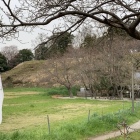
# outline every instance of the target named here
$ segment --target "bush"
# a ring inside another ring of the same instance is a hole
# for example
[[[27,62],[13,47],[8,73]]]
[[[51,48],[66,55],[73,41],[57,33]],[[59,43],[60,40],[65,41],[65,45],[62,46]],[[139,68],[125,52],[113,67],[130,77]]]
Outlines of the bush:
[[[69,96],[68,91],[65,87],[54,87],[56,88],[52,88],[48,89],[47,94],[48,95],[53,96],[51,95],[56,95]],[[73,87],[72,90],[73,95],[76,96],[77,95],[77,91],[80,89],[77,87]]]

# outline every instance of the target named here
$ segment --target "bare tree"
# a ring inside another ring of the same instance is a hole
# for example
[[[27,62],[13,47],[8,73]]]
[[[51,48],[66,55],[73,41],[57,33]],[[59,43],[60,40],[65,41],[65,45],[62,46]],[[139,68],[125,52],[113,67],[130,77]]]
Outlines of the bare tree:
[[[76,58],[75,59],[77,63],[78,66],[77,73],[79,75],[78,77],[82,87],[82,85],[84,86],[87,91],[88,89],[88,91],[92,97],[94,96],[96,100],[97,92],[97,86],[99,85],[99,81],[97,73],[98,73],[98,69],[99,70],[97,65],[99,65],[97,61],[98,61],[93,48],[88,48],[88,46],[85,50],[85,48],[81,48],[76,52],[79,52],[75,54]],[[87,96],[87,94],[84,95]]]
[[[96,99],[96,93],[98,92],[107,91],[103,93],[106,93],[107,97],[116,95],[121,98],[123,98],[123,95],[127,89],[127,85],[130,85],[131,79],[130,81],[131,73],[131,61],[132,60],[128,59],[130,54],[130,48],[134,48],[133,49],[137,48],[137,41],[123,36],[124,37],[120,36],[115,35],[117,36],[111,36],[107,36],[95,39],[91,35],[89,39],[94,40],[94,42],[87,45],[85,49],[87,49],[81,55],[80,59],[78,58],[77,57],[79,69],[79,75],[81,75],[81,80],[83,85],[87,88],[89,88],[95,97]],[[101,38],[102,42],[98,44],[98,41],[99,43]],[[82,49],[78,51],[81,52]],[[89,44],[90,40],[88,40]]]
[[[12,45],[10,46],[6,46],[2,48],[1,53],[6,57],[8,61],[14,58],[15,56],[16,54],[17,56],[18,50],[17,46]]]
[[[75,62],[72,58],[68,58],[62,57],[64,58],[60,58],[55,60],[53,59],[54,60],[50,60],[50,66],[49,64],[50,68],[49,67],[48,71],[52,78],[49,80],[52,80],[56,82],[56,83],[66,87],[67,91],[68,89],[69,96],[72,98],[73,97],[72,88],[75,84],[77,80],[76,81],[77,74],[75,72],[76,67]],[[48,65],[47,66],[48,68]]]
[[[77,30],[81,25],[90,21],[90,22],[95,23],[95,20],[96,21],[104,25],[123,29],[124,30],[132,37],[137,39],[140,40],[140,32],[139,28],[140,18],[140,8],[139,10],[140,1],[138,0],[130,0],[132,1],[124,0],[88,0],[55,0],[51,1],[45,0],[39,1],[41,0],[16,0],[16,2],[11,0],[1,0],[0,5],[0,32],[1,30],[0,36],[1,38],[15,36],[16,33],[22,30],[26,31],[30,31],[28,29],[28,27],[32,27],[30,29],[34,29],[37,26],[44,26],[49,24],[57,19],[60,19],[59,22],[63,21],[62,22],[61,27],[64,27],[64,22],[65,24],[65,31],[69,31],[70,30],[71,32]],[[60,27],[56,29],[60,29]]]

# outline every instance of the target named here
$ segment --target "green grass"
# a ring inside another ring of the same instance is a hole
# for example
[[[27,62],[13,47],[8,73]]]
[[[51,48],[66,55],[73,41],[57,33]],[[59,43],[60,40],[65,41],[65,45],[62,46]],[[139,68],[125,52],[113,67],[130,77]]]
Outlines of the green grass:
[[[0,128],[0,140],[32,140],[30,139],[37,140],[73,140],[84,139],[93,136],[99,135],[116,129],[117,123],[125,119],[128,124],[135,122],[139,120],[140,112],[138,108],[134,115],[130,111],[131,102],[127,101],[109,101],[89,100],[77,98],[78,99],[61,99],[53,98],[49,95],[61,94],[68,95],[61,92],[65,89],[61,87],[62,88],[43,89],[45,88],[23,88],[5,89],[5,96],[3,110],[3,122]],[[47,114],[50,119],[51,132],[49,135],[48,131],[47,120]],[[90,109],[90,119],[88,122],[88,113]]]
[[[47,88],[35,87],[31,87],[25,88],[21,87],[18,87],[14,88],[8,88],[4,89],[4,92],[22,92],[31,91],[42,92],[40,93],[45,92],[49,91],[48,90]]]
[[[130,133],[130,134],[126,136],[127,140],[139,140],[140,138],[140,132],[139,131],[137,132]],[[118,137],[110,139],[108,140],[124,140],[124,136],[119,136],[121,137]]]
[[[48,95],[52,96],[53,95],[57,95],[68,96],[68,90],[64,87],[58,87],[48,88],[34,87],[24,88],[20,87],[18,88],[8,88],[3,91],[8,92],[26,92],[30,91],[44,93],[44,95]],[[78,90],[79,90],[79,87],[76,87],[76,86],[72,88],[72,92],[74,96],[76,95]]]

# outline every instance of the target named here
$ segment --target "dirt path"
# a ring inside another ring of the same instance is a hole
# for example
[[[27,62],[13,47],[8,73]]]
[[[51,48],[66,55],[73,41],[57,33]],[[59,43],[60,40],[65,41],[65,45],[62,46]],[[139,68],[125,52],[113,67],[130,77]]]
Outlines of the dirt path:
[[[116,137],[121,135],[120,131],[113,131],[115,132],[111,132],[107,134],[100,136],[96,137],[92,138],[94,137],[87,139],[90,140],[106,140],[110,138]],[[140,129],[140,121],[137,122],[129,126],[130,127],[129,132],[132,132],[138,129]]]

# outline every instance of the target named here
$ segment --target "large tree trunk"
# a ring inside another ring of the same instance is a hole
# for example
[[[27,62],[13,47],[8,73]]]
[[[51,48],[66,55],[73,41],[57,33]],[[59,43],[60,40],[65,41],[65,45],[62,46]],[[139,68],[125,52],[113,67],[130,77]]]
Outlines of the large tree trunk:
[[[73,98],[73,94],[71,90],[71,88],[67,88],[68,90],[68,91],[70,98]]]

